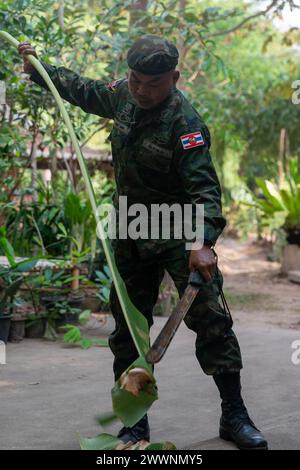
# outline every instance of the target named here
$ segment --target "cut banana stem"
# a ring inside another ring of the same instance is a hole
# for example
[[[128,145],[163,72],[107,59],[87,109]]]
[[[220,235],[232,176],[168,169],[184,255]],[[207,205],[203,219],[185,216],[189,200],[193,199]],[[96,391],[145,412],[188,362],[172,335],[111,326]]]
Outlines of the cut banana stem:
[[[139,392],[144,388],[146,384],[151,383],[152,379],[149,373],[146,369],[142,368],[134,368],[128,371],[124,371],[120,378],[120,388],[126,390],[136,396],[138,396]]]

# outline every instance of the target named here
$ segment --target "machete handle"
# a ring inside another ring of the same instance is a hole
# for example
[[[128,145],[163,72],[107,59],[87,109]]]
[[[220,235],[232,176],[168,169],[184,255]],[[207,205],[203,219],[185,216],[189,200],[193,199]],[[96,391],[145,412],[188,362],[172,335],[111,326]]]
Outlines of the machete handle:
[[[204,284],[202,283],[206,283],[206,282],[202,275],[199,271],[192,271],[189,276],[188,283],[193,285],[200,286]]]

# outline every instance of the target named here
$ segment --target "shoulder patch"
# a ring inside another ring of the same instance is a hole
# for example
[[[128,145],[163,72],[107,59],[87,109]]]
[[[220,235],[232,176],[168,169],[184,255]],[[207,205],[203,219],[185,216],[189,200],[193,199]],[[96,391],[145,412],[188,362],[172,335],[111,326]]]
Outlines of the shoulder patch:
[[[205,143],[202,135],[200,131],[196,131],[196,132],[184,135],[180,137],[181,142],[184,150],[185,150],[199,146],[201,146],[205,145]]]
[[[123,80],[121,79],[117,80],[114,80],[106,84],[106,88],[111,91],[115,92],[118,86]]]

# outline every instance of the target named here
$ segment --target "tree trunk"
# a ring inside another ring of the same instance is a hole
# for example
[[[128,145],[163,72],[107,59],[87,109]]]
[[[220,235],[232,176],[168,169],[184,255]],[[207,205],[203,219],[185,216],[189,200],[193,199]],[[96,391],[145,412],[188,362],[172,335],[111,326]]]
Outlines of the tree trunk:
[[[285,128],[280,129],[279,143],[278,164],[278,172],[279,186],[281,187],[283,183],[286,166],[285,162],[286,158],[287,137],[287,133]]]
[[[179,70],[183,68],[184,59],[187,51],[187,49],[184,43],[184,38],[179,34],[178,36],[177,47],[179,54],[179,61],[178,66]],[[178,14],[180,15],[183,10],[184,12],[186,5],[186,0],[180,0],[179,3],[179,9]],[[186,86],[182,79],[181,75],[178,81],[177,86],[177,87],[184,91],[186,88]]]
[[[138,26],[147,26],[147,22],[145,21],[140,22],[139,20],[143,13],[143,12],[147,11],[148,4],[148,0],[134,0],[131,5],[130,8],[130,13],[129,26],[131,27],[135,25],[138,21]]]
[[[58,21],[61,28],[62,29],[64,29],[64,0],[60,0],[59,4],[58,13]]]
[[[31,185],[33,190],[32,197],[33,201],[37,203],[37,162],[36,155],[37,149],[36,134],[34,137],[34,141],[32,142],[32,146],[30,158],[31,162],[31,171],[32,169],[31,178]]]

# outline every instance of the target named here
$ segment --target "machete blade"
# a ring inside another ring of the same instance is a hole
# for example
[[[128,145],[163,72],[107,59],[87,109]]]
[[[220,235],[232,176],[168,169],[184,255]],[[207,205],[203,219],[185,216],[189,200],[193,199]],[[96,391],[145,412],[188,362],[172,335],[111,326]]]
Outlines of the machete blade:
[[[184,292],[184,293],[156,339],[146,355],[146,359],[148,363],[154,364],[160,361],[164,355],[178,328],[188,311],[199,291],[200,287],[203,283],[200,273],[195,271],[190,274],[189,283]]]

